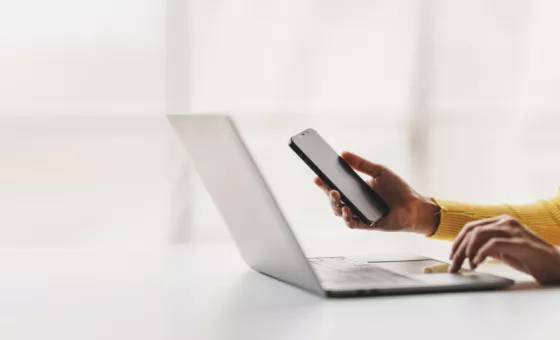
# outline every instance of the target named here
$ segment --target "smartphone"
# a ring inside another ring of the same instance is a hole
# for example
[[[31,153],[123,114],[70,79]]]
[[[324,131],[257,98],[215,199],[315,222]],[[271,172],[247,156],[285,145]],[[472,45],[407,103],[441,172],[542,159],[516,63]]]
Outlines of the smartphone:
[[[315,173],[328,187],[331,190],[335,190],[340,193],[342,203],[350,208],[356,217],[363,223],[370,226],[389,213],[389,209],[387,205],[370,187],[329,145],[314,129],[307,129],[302,132],[292,136],[289,144],[292,149]]]

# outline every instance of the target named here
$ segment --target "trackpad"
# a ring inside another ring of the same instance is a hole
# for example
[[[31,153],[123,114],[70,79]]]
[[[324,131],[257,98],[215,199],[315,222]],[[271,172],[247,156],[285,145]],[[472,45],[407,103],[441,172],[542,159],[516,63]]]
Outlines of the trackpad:
[[[417,275],[426,273],[425,268],[435,265],[442,264],[444,262],[428,259],[426,260],[415,261],[395,262],[379,262],[367,261],[371,264],[400,274],[407,275]]]

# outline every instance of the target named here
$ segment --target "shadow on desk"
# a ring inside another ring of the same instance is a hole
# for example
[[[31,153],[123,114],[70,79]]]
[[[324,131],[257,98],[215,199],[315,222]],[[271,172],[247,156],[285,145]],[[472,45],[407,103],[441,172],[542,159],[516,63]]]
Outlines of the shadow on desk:
[[[262,308],[284,308],[291,309],[295,307],[301,307],[315,305],[319,304],[324,298],[312,293],[257,272],[252,271],[248,271],[242,275],[240,280],[232,284],[232,306],[242,306],[242,308],[256,308],[262,311]],[[249,307],[247,302],[251,302]]]
[[[215,339],[291,339],[316,338],[316,329],[312,326],[320,322],[321,314],[320,306],[324,299],[318,296],[261,274],[249,270],[238,280],[232,283],[231,289],[223,302],[223,308],[217,316],[216,328],[212,332]]]

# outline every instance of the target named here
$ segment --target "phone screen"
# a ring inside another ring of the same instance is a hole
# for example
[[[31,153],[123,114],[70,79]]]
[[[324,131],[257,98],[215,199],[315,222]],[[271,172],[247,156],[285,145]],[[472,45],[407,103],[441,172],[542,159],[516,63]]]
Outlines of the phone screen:
[[[357,217],[364,223],[370,225],[374,223],[389,212],[386,204],[369,186],[330,146],[314,129],[307,129],[291,138],[290,146],[304,161],[332,190],[336,190],[340,192],[343,203],[349,206]]]

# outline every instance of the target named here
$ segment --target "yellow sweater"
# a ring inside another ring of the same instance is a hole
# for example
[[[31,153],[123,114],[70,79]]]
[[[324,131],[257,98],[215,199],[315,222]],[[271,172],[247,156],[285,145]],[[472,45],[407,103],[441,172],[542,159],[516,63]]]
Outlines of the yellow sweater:
[[[560,245],[560,194],[553,198],[544,200],[540,200],[533,204],[523,205],[475,205],[436,199],[435,200],[441,208],[440,224],[436,232],[432,237],[439,239],[451,240],[454,239],[462,228],[467,222],[479,219],[488,218],[503,214],[507,214],[517,218],[519,222],[525,225],[539,236],[548,242],[556,245]]]

